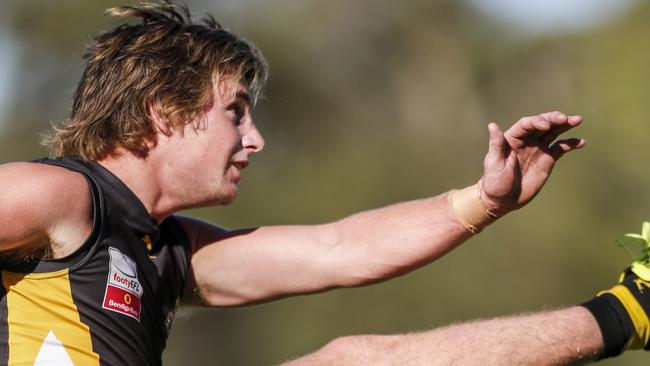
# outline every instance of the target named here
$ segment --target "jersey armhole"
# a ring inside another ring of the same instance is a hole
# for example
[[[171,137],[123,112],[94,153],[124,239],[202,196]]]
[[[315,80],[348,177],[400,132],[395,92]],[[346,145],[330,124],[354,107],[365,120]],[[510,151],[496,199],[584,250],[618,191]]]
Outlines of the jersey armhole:
[[[34,162],[57,166],[79,173],[84,177],[88,185],[91,194],[92,212],[92,226],[90,234],[79,247],[73,252],[65,257],[54,259],[41,259],[37,262],[33,263],[27,263],[16,266],[16,268],[7,268],[8,270],[17,272],[37,274],[39,278],[48,273],[54,274],[59,273],[63,270],[68,269],[68,273],[73,271],[87,261],[93,255],[97,242],[101,235],[102,225],[101,225],[104,215],[104,200],[99,186],[89,174],[82,169],[66,164],[62,161],[46,159],[42,159]]]

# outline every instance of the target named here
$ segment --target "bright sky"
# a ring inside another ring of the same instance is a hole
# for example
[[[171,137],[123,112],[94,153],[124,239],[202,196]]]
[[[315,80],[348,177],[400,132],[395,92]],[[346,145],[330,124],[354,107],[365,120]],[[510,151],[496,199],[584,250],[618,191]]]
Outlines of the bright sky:
[[[525,36],[534,36],[553,33],[574,32],[588,29],[613,19],[622,14],[638,0],[464,0],[470,5],[476,8],[482,13],[519,31],[518,35]]]
[[[11,49],[13,48],[8,38],[1,36],[1,34],[7,34],[3,31],[0,35],[0,134],[2,133],[3,127],[6,123],[5,119],[8,103],[11,98],[10,94],[12,89],[13,76],[16,65],[15,52]]]
[[[518,31],[512,34],[532,37],[551,33],[572,32],[588,29],[613,19],[622,14],[638,0],[464,0],[482,13]],[[13,43],[8,32],[0,31],[0,135],[6,123],[6,111],[12,98],[13,83],[20,82],[14,78],[16,65],[17,49]],[[286,1],[285,6],[289,7],[292,1]],[[303,0],[295,0],[298,4]]]

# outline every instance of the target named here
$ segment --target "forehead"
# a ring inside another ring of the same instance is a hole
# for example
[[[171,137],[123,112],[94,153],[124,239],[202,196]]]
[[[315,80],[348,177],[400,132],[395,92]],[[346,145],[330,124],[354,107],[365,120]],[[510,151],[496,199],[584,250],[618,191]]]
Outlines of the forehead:
[[[236,101],[240,101],[250,105],[251,101],[249,91],[243,83],[232,78],[224,78],[219,80],[218,80],[213,83],[213,92],[215,97],[220,99],[224,103],[230,103]]]

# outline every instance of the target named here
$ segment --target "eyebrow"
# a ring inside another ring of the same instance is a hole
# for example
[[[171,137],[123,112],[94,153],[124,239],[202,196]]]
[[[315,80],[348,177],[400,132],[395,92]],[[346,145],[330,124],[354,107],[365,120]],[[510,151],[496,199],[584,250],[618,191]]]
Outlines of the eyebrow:
[[[242,99],[249,105],[251,105],[251,99],[249,94],[245,91],[238,91],[235,95],[236,98],[239,99],[241,98]]]

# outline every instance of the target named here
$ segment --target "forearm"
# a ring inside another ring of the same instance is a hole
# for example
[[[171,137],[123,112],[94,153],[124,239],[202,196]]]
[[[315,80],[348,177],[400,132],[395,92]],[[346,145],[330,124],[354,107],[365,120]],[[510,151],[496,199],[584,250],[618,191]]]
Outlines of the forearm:
[[[342,285],[357,285],[384,280],[408,272],[433,261],[450,251],[473,235],[459,221],[452,210],[448,201],[448,192],[434,197],[401,203],[356,214],[329,225],[325,230],[328,241],[328,254],[331,263],[345,267],[339,272],[341,277],[349,274],[349,278],[341,278]]]
[[[337,365],[341,366],[364,365],[456,365],[506,365],[510,366],[527,365],[580,365],[594,360],[602,348],[602,340],[598,326],[595,320],[587,310],[581,307],[574,307],[566,309],[529,315],[525,315],[472,322],[444,327],[431,331],[401,335],[381,336],[354,336],[341,338],[332,342],[315,353],[289,363],[285,366],[318,365]]]

